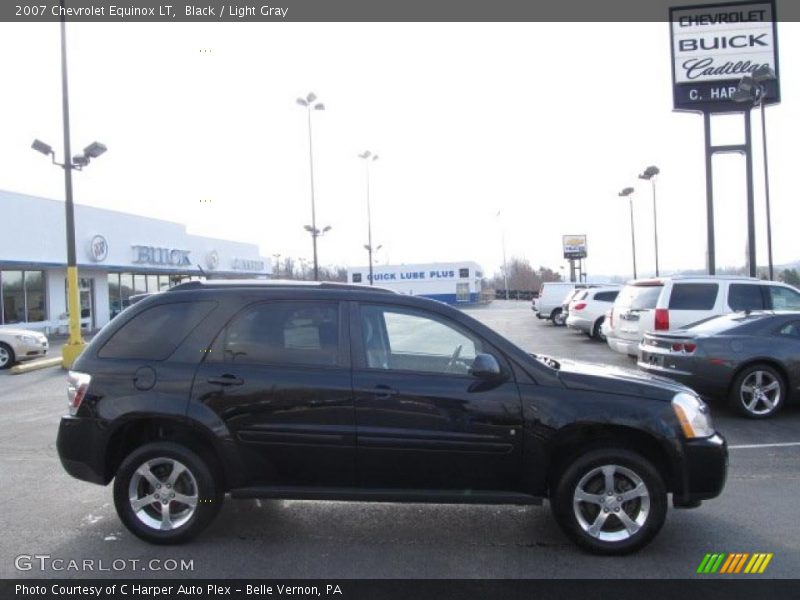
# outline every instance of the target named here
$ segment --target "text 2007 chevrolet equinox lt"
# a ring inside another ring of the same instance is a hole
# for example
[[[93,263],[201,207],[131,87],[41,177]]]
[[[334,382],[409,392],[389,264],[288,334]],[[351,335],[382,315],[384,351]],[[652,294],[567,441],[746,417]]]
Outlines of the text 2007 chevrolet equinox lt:
[[[92,340],[69,373],[69,414],[61,420],[57,448],[64,467],[73,477],[104,485],[114,480],[113,496],[120,519],[136,536],[154,543],[181,543],[200,533],[217,514],[225,497],[446,503],[539,504],[547,498],[564,533],[587,551],[618,555],[640,549],[655,537],[665,521],[669,493],[675,507],[693,507],[720,494],[727,474],[726,441],[714,431],[706,405],[687,387],[633,371],[552,359],[527,353],[464,313],[437,302],[362,286],[211,281],[186,283],[143,299],[118,316]]]

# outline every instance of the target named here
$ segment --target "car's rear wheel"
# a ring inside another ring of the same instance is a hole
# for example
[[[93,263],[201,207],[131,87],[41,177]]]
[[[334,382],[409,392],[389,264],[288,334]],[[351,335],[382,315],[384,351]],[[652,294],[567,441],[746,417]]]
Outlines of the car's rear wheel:
[[[4,343],[0,343],[0,369],[6,369],[13,365],[15,361],[15,356],[13,351],[11,347]]]
[[[551,314],[551,319],[552,323],[556,326],[565,326],[566,318],[561,307],[553,310]]]
[[[114,499],[117,512],[124,525],[138,537],[152,543],[161,544],[175,544],[187,541],[201,532],[213,519],[221,507],[224,495],[209,465],[195,452],[181,445],[169,442],[155,442],[143,446],[133,451],[121,464],[114,480]]]
[[[580,456],[565,469],[558,479],[550,501],[555,518],[566,535],[584,549],[596,554],[616,555],[634,552],[649,543],[664,525],[667,509],[667,492],[662,478],[650,461],[635,453],[622,449],[607,448],[595,450]]]
[[[786,387],[782,375],[774,368],[765,364],[757,364],[747,367],[741,371],[734,381],[729,396],[729,400],[736,410],[744,416],[755,419],[771,418],[782,406],[786,393]]]
[[[592,337],[601,341],[606,342],[606,336],[602,332],[602,326],[604,321],[604,317],[600,317],[595,323],[592,332]]]

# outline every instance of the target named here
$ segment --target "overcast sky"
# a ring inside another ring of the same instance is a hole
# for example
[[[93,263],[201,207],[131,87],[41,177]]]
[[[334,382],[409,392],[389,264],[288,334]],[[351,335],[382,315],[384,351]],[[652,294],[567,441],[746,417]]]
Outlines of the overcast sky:
[[[373,240],[381,264],[475,260],[491,275],[502,266],[502,228],[508,253],[554,269],[562,266],[561,235],[588,234],[588,273],[631,275],[629,204],[616,194],[624,187],[633,185],[639,275],[654,270],[652,198],[649,183],[636,177],[650,163],[662,169],[657,185],[661,269],[704,268],[706,243],[703,125],[700,115],[672,112],[669,23],[363,24],[253,23],[169,24],[68,24],[68,43],[73,154],[95,139],[107,144],[109,151],[75,178],[75,202],[186,223],[191,233],[258,243],[263,254],[312,258],[310,237],[302,228],[311,221],[306,113],[294,100],[313,90],[327,109],[313,114],[317,225],[333,227],[319,242],[320,265],[365,265],[367,229],[364,163],[355,155],[367,148],[381,155],[372,167]],[[62,154],[58,23],[0,24],[0,133],[0,189],[63,199],[63,174],[30,148],[33,137],[48,142]],[[796,145],[800,135],[800,70],[793,59],[800,56],[800,27],[795,23],[778,24],[783,104],[767,109],[775,263],[800,259]],[[717,266],[744,265],[746,236],[744,157],[727,155],[716,158]],[[758,264],[766,264],[766,234],[759,122],[754,117]],[[743,142],[742,116],[717,118],[714,143]],[[3,215],[1,228],[14,226],[13,215]]]

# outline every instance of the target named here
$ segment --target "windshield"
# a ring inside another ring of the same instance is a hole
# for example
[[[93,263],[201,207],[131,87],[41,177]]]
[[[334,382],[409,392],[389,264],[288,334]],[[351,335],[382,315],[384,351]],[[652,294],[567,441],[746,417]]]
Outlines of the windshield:
[[[630,285],[624,287],[618,296],[615,305],[620,308],[635,310],[650,309],[655,308],[658,298],[663,287],[662,285],[652,285],[644,286]]]

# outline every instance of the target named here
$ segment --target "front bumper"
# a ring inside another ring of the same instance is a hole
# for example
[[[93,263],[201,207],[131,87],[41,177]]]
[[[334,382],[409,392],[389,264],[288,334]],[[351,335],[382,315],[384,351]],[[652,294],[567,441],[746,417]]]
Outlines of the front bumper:
[[[57,449],[62,465],[69,475],[78,479],[104,485],[109,481],[105,474],[105,442],[102,430],[94,419],[82,418],[70,416],[63,416],[60,423],[57,439]]]
[[[42,341],[33,343],[21,342],[14,347],[15,356],[17,361],[24,361],[42,357],[46,355],[49,349],[49,343],[46,339]]]
[[[720,434],[716,433],[708,438],[685,440],[683,447],[681,489],[676,489],[673,494],[673,504],[677,507],[693,507],[699,505],[700,501],[713,498],[719,496],[723,489],[727,479],[728,455],[726,440]]]

